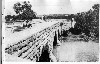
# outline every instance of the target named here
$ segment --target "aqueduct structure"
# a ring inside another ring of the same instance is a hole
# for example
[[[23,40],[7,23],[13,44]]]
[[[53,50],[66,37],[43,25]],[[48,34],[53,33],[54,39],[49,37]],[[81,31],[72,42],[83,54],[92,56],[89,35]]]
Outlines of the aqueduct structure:
[[[5,49],[5,53],[12,55],[14,55],[21,58],[26,59],[33,61],[41,61],[39,60],[44,49],[42,48],[46,48],[44,47],[48,48],[48,53],[52,53],[53,49],[53,46],[55,46],[55,44],[58,44],[58,40],[59,34],[60,36],[63,31],[63,30],[67,30],[71,27],[71,23],[69,20],[69,22],[66,20],[60,20],[62,21],[58,20],[60,21],[56,21],[50,22],[48,23],[47,21],[46,23],[50,24],[49,23],[53,23],[50,25],[45,26],[47,27],[43,27],[42,29],[35,32],[32,32],[34,33],[26,37],[20,38],[20,40],[12,41],[13,40],[9,41],[5,41],[8,42],[12,42],[12,44],[7,45],[7,47]],[[40,26],[42,27],[42,25]],[[13,36],[12,38],[14,38]]]

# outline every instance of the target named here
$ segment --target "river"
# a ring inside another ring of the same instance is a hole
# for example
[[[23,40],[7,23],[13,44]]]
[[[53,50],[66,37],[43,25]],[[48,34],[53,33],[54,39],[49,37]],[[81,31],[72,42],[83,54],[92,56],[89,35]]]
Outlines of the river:
[[[99,55],[99,44],[92,41],[87,42],[83,41],[78,41],[76,40],[78,36],[77,35],[73,35],[77,37],[75,38],[74,39],[72,34],[71,36],[65,37],[61,39],[62,41],[60,42],[62,42],[60,46],[56,46],[53,51],[53,52],[56,57],[58,62],[88,62],[86,61],[90,62],[94,62],[98,61]]]

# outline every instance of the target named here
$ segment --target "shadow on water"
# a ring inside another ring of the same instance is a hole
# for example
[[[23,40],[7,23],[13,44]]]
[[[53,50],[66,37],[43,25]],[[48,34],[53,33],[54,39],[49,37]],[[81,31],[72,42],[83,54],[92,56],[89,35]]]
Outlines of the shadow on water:
[[[50,62],[49,53],[47,44],[45,47],[43,47],[41,56],[39,57],[39,61],[37,59],[37,62],[46,62]]]
[[[96,43],[93,41],[88,40],[90,41],[85,40],[89,38],[84,35],[81,35],[81,30],[79,29],[80,30],[74,29],[71,28],[68,32],[66,31],[65,30],[59,38],[60,42],[62,39],[62,43],[61,41],[62,45],[60,46],[55,48],[54,51],[55,55],[58,57],[58,56],[61,57],[57,59],[61,59],[61,61],[68,61],[69,60],[74,61],[74,60],[72,59],[74,59],[73,55],[76,56],[74,57],[78,59],[76,60],[75,61],[76,62],[97,62],[98,60],[98,51],[99,53],[98,47],[98,43]],[[57,56],[57,54],[61,54],[59,55]],[[70,55],[70,59],[69,57]]]
[[[77,35],[81,34],[82,30],[81,32],[81,29],[74,28],[70,28],[69,31],[70,32],[75,35]]]

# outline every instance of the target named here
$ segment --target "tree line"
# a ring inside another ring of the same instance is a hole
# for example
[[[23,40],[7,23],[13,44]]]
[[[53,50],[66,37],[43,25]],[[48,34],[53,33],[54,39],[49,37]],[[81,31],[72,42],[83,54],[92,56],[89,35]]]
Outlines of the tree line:
[[[99,4],[94,4],[94,7],[93,5],[91,10],[90,8],[90,10],[86,12],[82,12],[80,13],[74,14],[74,18],[76,22],[75,27],[77,29],[81,29],[82,33],[85,33],[85,35],[92,38],[99,39]]]

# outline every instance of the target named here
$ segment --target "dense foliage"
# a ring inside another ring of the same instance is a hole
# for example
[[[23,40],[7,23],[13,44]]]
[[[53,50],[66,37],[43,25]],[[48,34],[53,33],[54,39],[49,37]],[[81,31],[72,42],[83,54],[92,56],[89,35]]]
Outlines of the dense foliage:
[[[89,11],[85,12],[83,12],[75,14],[75,22],[76,20],[75,28],[80,29],[81,29],[83,34],[84,32],[86,36],[97,39],[99,38],[99,4],[94,4],[96,5],[92,6],[93,10],[90,9]]]
[[[10,21],[23,20],[31,20],[35,18],[36,17],[36,13],[31,9],[32,7],[32,6],[28,0],[28,2],[24,1],[23,3],[22,1],[22,5],[20,2],[15,3],[13,8],[17,15],[12,15],[14,16],[9,15],[5,16],[6,21]]]

